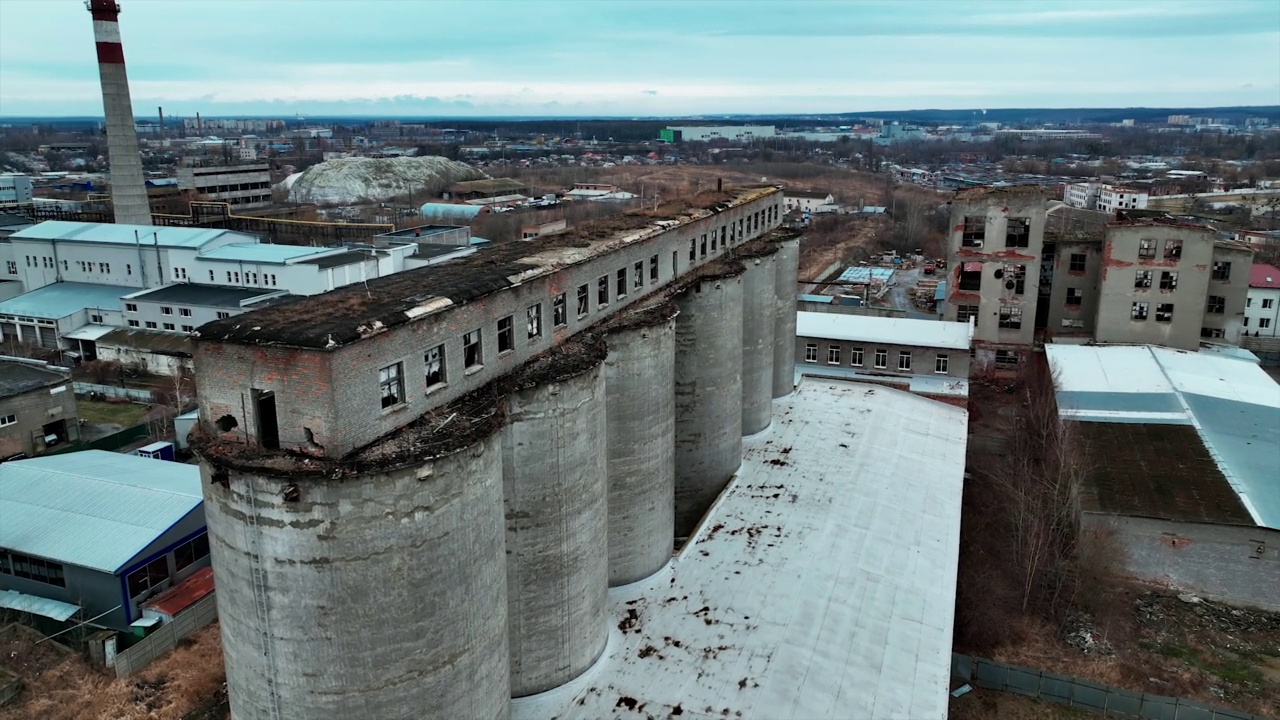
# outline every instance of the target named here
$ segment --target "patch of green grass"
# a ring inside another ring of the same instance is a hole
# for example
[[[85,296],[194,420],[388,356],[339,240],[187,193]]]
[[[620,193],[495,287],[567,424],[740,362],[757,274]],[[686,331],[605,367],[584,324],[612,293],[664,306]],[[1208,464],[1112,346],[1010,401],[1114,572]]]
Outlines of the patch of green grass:
[[[123,403],[119,404],[97,401],[78,401],[77,406],[78,416],[87,423],[98,424],[115,423],[125,428],[139,425],[149,410],[148,406],[134,403]]]
[[[1224,682],[1235,685],[1247,685],[1260,683],[1263,679],[1260,671],[1246,658],[1233,655],[1228,657],[1216,656],[1207,658],[1200,652],[1181,644],[1169,643],[1152,648],[1155,652],[1165,657],[1182,661],[1188,665],[1215,676]]]

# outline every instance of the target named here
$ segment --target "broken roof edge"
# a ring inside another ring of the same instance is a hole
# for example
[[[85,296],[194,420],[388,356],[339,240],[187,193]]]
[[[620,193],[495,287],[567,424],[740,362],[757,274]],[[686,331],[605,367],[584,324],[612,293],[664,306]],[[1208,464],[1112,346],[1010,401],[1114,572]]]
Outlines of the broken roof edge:
[[[217,468],[289,479],[340,480],[352,476],[392,472],[416,465],[435,461],[459,453],[484,441],[505,426],[507,414],[506,399],[513,393],[541,385],[564,381],[591,371],[606,360],[608,349],[601,333],[588,330],[532,358],[511,372],[499,377],[451,402],[433,409],[341,457],[333,458],[290,449],[269,450],[227,437],[215,437],[199,423],[191,435],[191,447],[198,456]]]
[[[1036,185],[1010,185],[1006,186],[982,186],[958,189],[953,198],[958,201],[976,200],[985,198],[1002,196],[1050,199],[1044,188]]]

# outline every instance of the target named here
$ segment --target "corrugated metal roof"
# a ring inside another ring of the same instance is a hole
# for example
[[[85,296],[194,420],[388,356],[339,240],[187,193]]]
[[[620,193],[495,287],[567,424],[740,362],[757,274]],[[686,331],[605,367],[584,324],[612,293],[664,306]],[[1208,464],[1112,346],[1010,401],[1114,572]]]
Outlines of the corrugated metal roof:
[[[1254,263],[1251,267],[1249,286],[1255,288],[1276,289],[1280,289],[1280,268],[1264,263]]]
[[[1258,364],[1226,354],[1184,351],[1150,346],[1097,346],[1046,344],[1046,353],[1057,374],[1059,407],[1064,417],[1083,422],[1193,425],[1224,476],[1260,525],[1280,529],[1280,482],[1275,481],[1280,453],[1280,387]],[[1158,460],[1161,455],[1152,448],[1152,458]],[[1152,472],[1160,472],[1158,463],[1153,463]]]
[[[97,450],[79,452],[0,463],[0,547],[68,564],[114,573],[181,519],[202,506],[199,470],[194,466]]]
[[[71,379],[69,374],[43,366],[35,362],[0,361],[0,397],[5,398],[44,388],[67,384]]]
[[[797,313],[797,337],[962,350],[970,349],[971,327],[967,323],[836,313],[801,312]]]
[[[337,254],[345,250],[321,247],[283,245],[260,243],[236,243],[223,246],[201,254],[199,258],[259,264],[285,264],[291,261],[326,254]]]
[[[833,304],[835,297],[824,295],[804,294],[800,294],[798,297],[799,301],[824,304]]]
[[[0,302],[0,314],[18,315],[43,319],[60,319],[90,307],[120,311],[120,297],[137,289],[128,287],[82,283],[58,282]]]
[[[0,591],[0,608],[4,608],[47,617],[60,622],[67,620],[82,608],[72,604],[19,592],[14,590]]]
[[[13,234],[13,239],[54,240],[93,243],[133,245],[140,242],[144,245],[174,248],[198,248],[215,241],[228,238],[236,238],[240,242],[256,242],[256,237],[245,233],[215,228],[134,225],[126,224],[61,221],[46,221]]]
[[[947,714],[967,421],[965,410],[883,387],[806,379],[794,393],[776,401],[778,422],[767,432],[743,439],[743,465],[682,551],[668,566],[649,578],[608,592],[610,625],[638,616],[628,633],[612,629],[605,652],[582,680],[512,702],[513,720],[651,717],[781,719],[909,718],[942,720]]]

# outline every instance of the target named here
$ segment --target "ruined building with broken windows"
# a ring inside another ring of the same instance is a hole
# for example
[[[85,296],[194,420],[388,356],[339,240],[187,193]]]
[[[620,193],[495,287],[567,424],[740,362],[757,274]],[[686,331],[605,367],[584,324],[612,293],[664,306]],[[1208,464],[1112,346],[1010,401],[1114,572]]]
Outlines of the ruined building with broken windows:
[[[773,399],[793,392],[798,236],[781,228],[782,193],[769,185],[703,193],[654,212],[635,212],[553,236],[484,249],[474,255],[216,321],[198,329],[195,362],[201,395],[200,427],[193,439],[201,463],[232,714],[238,718],[324,718],[421,716],[505,718],[510,698],[540,693],[580,676],[606,648],[606,590],[650,576],[670,561],[674,538],[689,536],[743,461],[743,437],[770,427]]]
[[[1245,244],[1219,238],[1211,229],[1159,219],[1123,220],[1049,203],[1039,187],[1002,187],[960,191],[953,202],[948,251],[950,278],[945,319],[974,322],[975,370],[1016,370],[1036,342],[1144,343],[1193,350],[1204,340],[1237,343],[1242,330],[1252,252]]]

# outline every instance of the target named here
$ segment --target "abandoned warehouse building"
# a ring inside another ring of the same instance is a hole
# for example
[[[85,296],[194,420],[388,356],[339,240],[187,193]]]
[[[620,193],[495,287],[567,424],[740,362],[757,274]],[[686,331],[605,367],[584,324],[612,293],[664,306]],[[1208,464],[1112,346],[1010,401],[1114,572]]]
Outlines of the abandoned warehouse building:
[[[800,406],[774,405],[794,394],[798,234],[782,228],[782,193],[770,185],[714,190],[651,212],[634,212],[560,234],[486,248],[466,257],[212,322],[196,331],[195,363],[202,403],[193,445],[200,457],[232,715],[238,718],[512,717],[515,699],[569,687],[586,672],[630,675],[633,669],[610,658],[617,629],[634,622],[636,607],[613,604],[608,588],[647,582],[677,561],[692,569],[708,560],[686,549],[719,521],[743,523],[718,506],[731,491],[750,497],[758,484],[785,485],[788,449],[770,443],[805,445],[826,471],[856,460],[938,478],[938,494],[907,522],[887,523],[897,486],[868,478],[865,490],[876,497],[854,523],[874,523],[874,532],[853,532],[847,542],[929,531],[928,554],[937,571],[926,584],[904,576],[890,593],[919,611],[833,632],[824,643],[851,644],[886,623],[919,622],[926,609],[942,619],[926,641],[873,673],[857,672],[877,709],[944,718],[966,413],[891,389],[813,381]],[[927,427],[910,432],[923,446],[885,445],[882,458],[853,440],[833,452],[818,449],[824,423],[793,425],[793,414],[826,412],[837,395],[901,428],[905,402],[937,407]],[[802,553],[824,533],[798,516],[830,491],[819,486],[778,505],[789,552]],[[781,709],[786,673],[774,675],[750,707]],[[814,571],[812,598],[849,590],[834,574]],[[757,636],[762,653],[787,637],[776,627]],[[739,527],[731,533],[756,552],[759,528]],[[691,578],[690,589],[711,597],[732,591]],[[662,681],[643,685],[655,706],[668,702]],[[845,557],[874,550],[842,543],[822,550]],[[876,595],[871,606],[888,613],[893,604]],[[726,678],[706,677],[706,694]],[[838,717],[838,705],[813,716]],[[377,617],[354,610],[377,605]],[[582,706],[572,691],[562,702]]]

